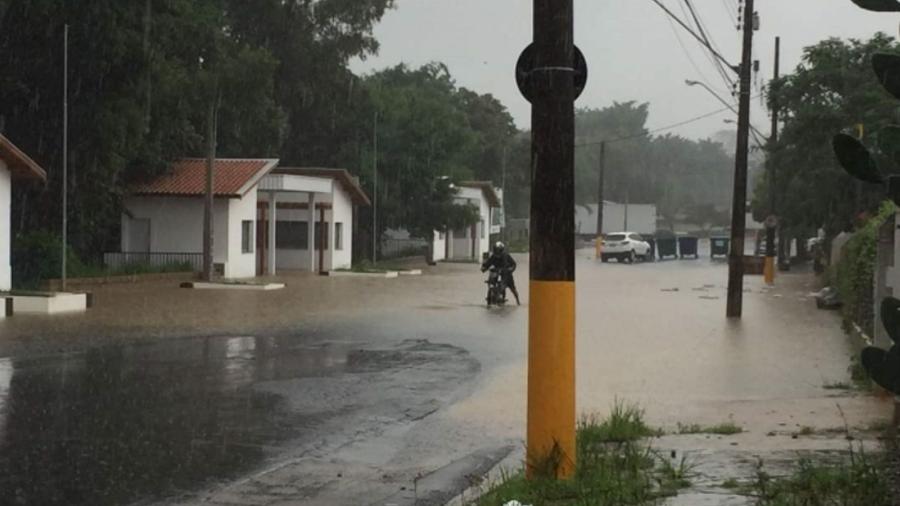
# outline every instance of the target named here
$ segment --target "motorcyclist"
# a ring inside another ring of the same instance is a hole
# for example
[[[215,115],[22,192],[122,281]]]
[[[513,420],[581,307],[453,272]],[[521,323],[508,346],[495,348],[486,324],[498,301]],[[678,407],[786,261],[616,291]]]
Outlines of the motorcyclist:
[[[497,269],[503,277],[504,283],[512,292],[516,300],[517,305],[520,305],[519,295],[513,277],[513,273],[516,269],[517,265],[514,259],[507,251],[503,242],[498,241],[494,246],[491,256],[482,264],[481,272],[484,272],[493,267]]]

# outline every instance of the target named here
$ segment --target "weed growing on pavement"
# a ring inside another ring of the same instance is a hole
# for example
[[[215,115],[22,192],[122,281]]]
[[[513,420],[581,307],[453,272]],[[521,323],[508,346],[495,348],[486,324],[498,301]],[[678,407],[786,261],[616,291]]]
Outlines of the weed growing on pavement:
[[[605,420],[585,416],[579,423],[577,434],[577,464],[573,479],[557,480],[539,478],[554,474],[545,469],[532,469],[536,478],[527,481],[524,471],[502,475],[501,480],[473,504],[480,506],[499,506],[513,500],[526,504],[580,505],[585,504],[607,506],[656,504],[661,498],[677,494],[678,490],[690,485],[690,478],[693,474],[693,465],[684,458],[679,460],[669,459],[657,453],[641,439],[658,435],[660,431],[648,427],[643,419],[643,411],[636,406],[616,402],[611,414]]]
[[[579,437],[588,442],[620,442],[633,441],[648,437],[657,437],[663,435],[663,431],[649,426],[644,422],[644,411],[639,406],[616,400],[608,417],[602,421],[593,415],[583,417],[579,424]]]
[[[738,434],[743,432],[743,428],[731,422],[727,422],[711,426],[702,426],[699,424],[686,424],[678,423],[677,428],[678,434],[705,434],[728,435]]]
[[[829,465],[816,463],[808,459],[802,459],[793,475],[781,478],[774,478],[764,471],[761,464],[758,466],[756,479],[747,490],[747,494],[757,498],[756,506],[797,506],[820,505],[863,506],[888,506],[892,504],[888,478],[882,471],[881,459],[869,457],[861,447],[854,449],[852,445],[848,457],[840,463]]]

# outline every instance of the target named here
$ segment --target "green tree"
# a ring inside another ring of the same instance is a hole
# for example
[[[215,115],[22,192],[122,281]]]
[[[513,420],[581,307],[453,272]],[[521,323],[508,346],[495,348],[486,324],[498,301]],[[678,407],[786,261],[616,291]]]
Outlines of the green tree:
[[[779,211],[784,223],[795,236],[812,234],[823,226],[828,237],[852,228],[854,219],[862,211],[874,209],[881,201],[880,190],[854,181],[837,163],[831,149],[831,140],[836,132],[860,134],[860,124],[864,143],[877,145],[877,133],[892,122],[896,113],[896,101],[883,91],[871,70],[871,56],[877,51],[896,51],[900,48],[894,39],[883,34],[877,34],[869,41],[828,39],[806,48],[799,66],[790,74],[773,83],[769,91],[770,101],[776,97],[781,107],[784,124],[778,143],[771,147],[770,155],[778,168],[778,189]],[[757,217],[763,217],[767,205],[769,188],[767,184],[760,183],[754,196],[754,212]],[[894,164],[888,159],[883,165],[890,173],[895,170]]]

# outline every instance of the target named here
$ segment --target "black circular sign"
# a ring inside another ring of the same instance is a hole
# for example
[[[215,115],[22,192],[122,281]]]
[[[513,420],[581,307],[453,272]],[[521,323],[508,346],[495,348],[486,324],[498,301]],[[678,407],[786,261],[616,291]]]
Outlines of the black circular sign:
[[[534,43],[528,45],[520,56],[517,62],[515,71],[516,81],[520,91],[527,100],[532,101],[534,97],[532,78],[533,73],[537,65]],[[588,74],[586,59],[578,47],[574,47],[575,59],[573,63],[574,75],[575,97],[577,99],[583,91],[587,82]]]

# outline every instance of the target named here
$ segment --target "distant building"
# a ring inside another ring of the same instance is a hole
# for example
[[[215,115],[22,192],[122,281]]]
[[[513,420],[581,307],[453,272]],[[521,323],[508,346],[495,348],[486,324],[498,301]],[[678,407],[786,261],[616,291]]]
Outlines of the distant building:
[[[657,226],[657,207],[652,204],[628,204],[604,201],[603,226],[603,233],[627,231],[650,235],[655,233]],[[592,238],[596,236],[597,226],[597,218],[598,204],[577,205],[575,211],[575,229],[578,236]]]
[[[500,233],[500,220],[494,220],[494,214],[501,211],[502,205],[501,197],[490,181],[469,181],[458,184],[459,191],[456,197],[456,202],[461,205],[468,204],[475,206],[479,213],[479,221],[470,227],[453,231],[449,234],[435,232],[433,239],[433,261],[449,260],[462,261],[460,260],[479,261],[490,249],[491,234]]]
[[[46,171],[5,137],[0,134],[0,291],[9,291],[11,287],[11,208],[13,184],[20,181],[29,181],[46,182]],[[6,315],[4,299],[0,299],[0,318]]]

